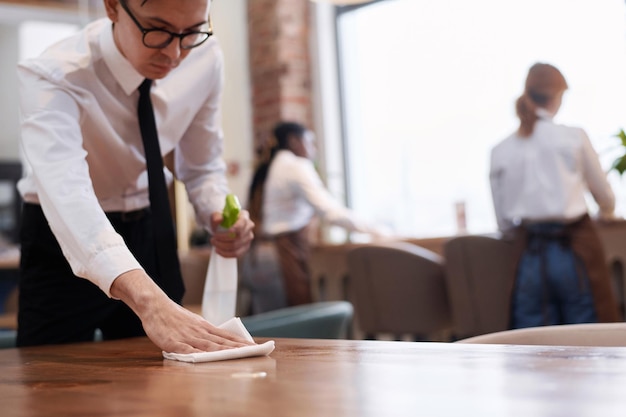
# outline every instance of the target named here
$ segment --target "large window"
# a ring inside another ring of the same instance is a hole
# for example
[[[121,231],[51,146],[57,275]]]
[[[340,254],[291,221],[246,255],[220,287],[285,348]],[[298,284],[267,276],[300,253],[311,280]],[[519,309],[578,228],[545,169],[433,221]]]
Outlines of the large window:
[[[618,151],[613,135],[626,125],[626,5],[624,0],[387,0],[340,12],[337,17],[340,76],[343,104],[348,201],[353,209],[371,219],[386,223],[401,234],[415,236],[445,236],[458,232],[457,210],[465,208],[467,231],[471,233],[488,233],[496,230],[488,178],[490,148],[518,127],[513,103],[521,93],[527,69],[535,62],[548,62],[561,69],[570,85],[557,121],[582,127],[587,131],[607,171]],[[625,215],[626,195],[623,180],[616,173],[608,175],[618,198],[618,214]]]

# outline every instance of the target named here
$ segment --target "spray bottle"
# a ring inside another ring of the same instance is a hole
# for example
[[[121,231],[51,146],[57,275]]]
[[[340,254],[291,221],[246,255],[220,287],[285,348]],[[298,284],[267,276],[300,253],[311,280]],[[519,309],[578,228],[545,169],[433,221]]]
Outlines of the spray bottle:
[[[237,258],[225,258],[216,253],[214,246],[211,252],[207,274],[205,282],[202,304],[202,316],[211,323],[218,326],[228,320],[235,316],[236,309],[238,277],[237,264]],[[234,225],[238,218],[241,207],[237,197],[232,194],[226,195],[226,200],[223,212],[223,220],[219,228],[228,229]]]

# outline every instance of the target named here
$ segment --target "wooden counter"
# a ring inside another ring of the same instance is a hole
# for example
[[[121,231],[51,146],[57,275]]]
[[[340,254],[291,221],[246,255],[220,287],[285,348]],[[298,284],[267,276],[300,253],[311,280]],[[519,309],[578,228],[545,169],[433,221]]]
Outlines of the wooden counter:
[[[0,409],[3,417],[60,416],[159,416],[170,417],[213,416],[325,416],[429,416],[481,416],[622,417],[626,408],[626,348],[604,348],[480,345],[402,342],[289,339],[276,339],[276,350],[269,356],[212,363],[190,364],[163,360],[160,351],[145,338],[122,341],[0,350]]]

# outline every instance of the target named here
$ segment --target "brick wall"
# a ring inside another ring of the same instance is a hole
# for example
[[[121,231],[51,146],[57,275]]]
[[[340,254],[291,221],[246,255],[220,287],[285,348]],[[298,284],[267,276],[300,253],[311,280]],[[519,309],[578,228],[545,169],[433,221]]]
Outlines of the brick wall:
[[[248,0],[248,17],[250,62],[253,117],[254,143],[255,150],[259,150],[266,142],[273,126],[280,120],[296,121],[312,127],[312,110],[309,41],[309,26],[310,4],[309,0]]]

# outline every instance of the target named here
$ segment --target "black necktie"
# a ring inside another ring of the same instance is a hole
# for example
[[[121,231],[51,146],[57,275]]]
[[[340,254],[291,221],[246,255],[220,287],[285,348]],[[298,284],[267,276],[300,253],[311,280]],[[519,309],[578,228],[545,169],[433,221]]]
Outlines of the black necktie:
[[[152,80],[146,78],[139,87],[140,95],[138,105],[138,117],[145,153],[148,175],[150,204],[151,208],[157,259],[157,263],[159,270],[158,276],[153,278],[158,285],[176,302],[180,302],[184,293],[184,289],[177,252],[175,231],[169,203],[168,193],[163,168],[163,163],[150,94]]]

